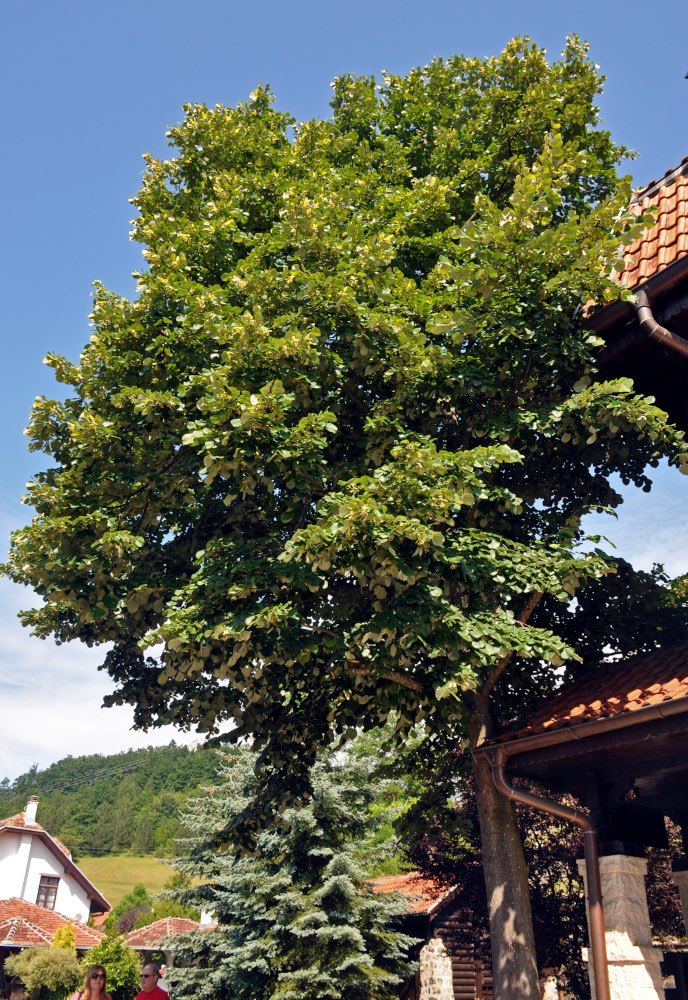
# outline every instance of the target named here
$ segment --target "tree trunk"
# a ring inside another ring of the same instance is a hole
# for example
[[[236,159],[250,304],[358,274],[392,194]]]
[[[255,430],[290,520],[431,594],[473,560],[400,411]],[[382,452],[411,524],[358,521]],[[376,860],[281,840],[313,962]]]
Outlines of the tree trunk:
[[[513,804],[497,790],[492,777],[490,763],[482,754],[473,762],[481,833],[482,859],[488,904],[495,1000],[540,1000],[527,869]]]

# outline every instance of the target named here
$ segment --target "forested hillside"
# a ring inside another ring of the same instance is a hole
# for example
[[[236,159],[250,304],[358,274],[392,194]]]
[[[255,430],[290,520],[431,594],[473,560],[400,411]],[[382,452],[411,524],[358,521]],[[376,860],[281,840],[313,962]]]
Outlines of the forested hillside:
[[[132,850],[138,853],[168,854],[173,852],[175,838],[183,832],[178,818],[180,807],[201,785],[213,782],[218,761],[217,752],[211,749],[190,749],[172,743],[164,747],[153,747],[107,756],[97,754],[80,757],[68,757],[41,771],[35,766],[11,783],[6,779],[0,781],[0,819],[24,810],[28,794],[39,795],[37,821],[52,834],[57,836],[78,856]]]

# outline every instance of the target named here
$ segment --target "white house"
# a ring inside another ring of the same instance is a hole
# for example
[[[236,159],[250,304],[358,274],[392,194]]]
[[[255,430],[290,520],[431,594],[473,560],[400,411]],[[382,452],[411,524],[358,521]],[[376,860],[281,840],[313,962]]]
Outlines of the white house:
[[[17,897],[47,910],[53,910],[71,919],[86,923],[90,914],[110,910],[110,905],[74,863],[69,849],[36,822],[37,796],[30,796],[24,812],[0,821],[0,901]]]

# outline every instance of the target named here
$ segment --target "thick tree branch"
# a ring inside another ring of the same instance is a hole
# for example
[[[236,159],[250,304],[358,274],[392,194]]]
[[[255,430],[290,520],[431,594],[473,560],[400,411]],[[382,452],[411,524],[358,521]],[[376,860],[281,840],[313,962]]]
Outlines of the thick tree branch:
[[[422,692],[423,688],[421,683],[417,680],[401,672],[392,670],[385,670],[382,675],[383,679],[392,681],[417,692]],[[371,676],[372,672],[370,667],[359,665],[346,668],[346,673],[350,676]],[[329,635],[336,638],[342,638],[339,634],[330,630],[316,626],[302,625],[304,629]]]
[[[503,657],[497,664],[479,690],[478,695],[481,700],[486,701],[494,686],[510,662],[515,652],[511,651]],[[544,595],[544,592],[533,592],[528,597],[520,613],[516,617],[516,621],[521,624],[526,624],[535,608]]]
[[[311,631],[329,635],[336,638],[341,639],[342,637],[340,634],[325,628],[303,624],[301,626],[303,629]]]
[[[382,675],[382,679],[392,681],[417,692],[422,692],[423,688],[421,683],[416,679],[397,671],[391,670],[385,670]],[[346,668],[346,673],[351,676],[359,675],[362,676],[372,676],[372,671],[370,667],[362,666],[352,667]]]

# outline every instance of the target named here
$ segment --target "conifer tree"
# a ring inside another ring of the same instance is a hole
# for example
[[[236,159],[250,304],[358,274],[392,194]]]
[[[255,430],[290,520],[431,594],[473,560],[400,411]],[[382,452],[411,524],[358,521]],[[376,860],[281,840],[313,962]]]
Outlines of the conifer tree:
[[[204,878],[204,884],[177,892],[178,899],[213,912],[218,924],[214,931],[200,930],[174,940],[176,966],[167,974],[175,1000],[367,1000],[384,1000],[398,995],[395,988],[412,970],[406,954],[414,942],[395,925],[403,904],[402,898],[372,893],[366,879],[366,864],[372,856],[365,844],[379,820],[368,809],[374,795],[365,760],[341,762],[320,758],[311,772],[313,794],[302,809],[287,808],[280,821],[260,833],[254,854],[242,854],[232,847],[223,850],[216,839],[234,821],[255,791],[255,754],[245,750],[232,757],[225,757],[221,770],[222,783],[197,800],[185,818],[192,834],[188,856],[175,862],[181,870]]]

